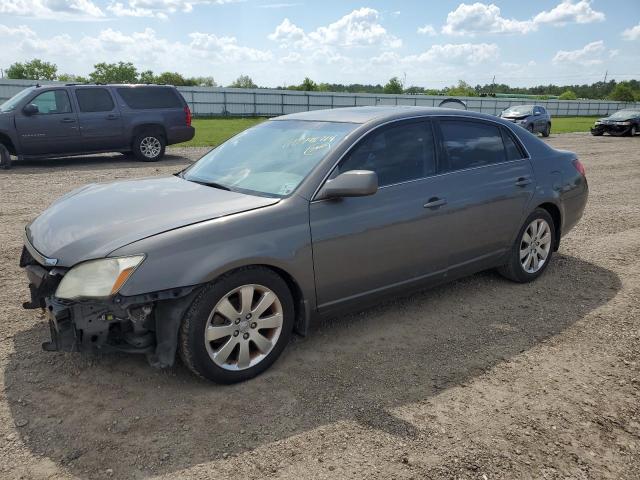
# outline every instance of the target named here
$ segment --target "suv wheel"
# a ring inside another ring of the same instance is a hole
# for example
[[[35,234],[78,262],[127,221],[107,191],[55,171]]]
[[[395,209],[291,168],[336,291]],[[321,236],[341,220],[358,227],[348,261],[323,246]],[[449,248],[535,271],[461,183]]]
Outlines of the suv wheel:
[[[556,239],[554,223],[550,214],[545,209],[537,208],[525,221],[511,250],[507,263],[498,269],[499,273],[512,281],[523,283],[532,281],[539,277],[547,267],[551,260]]]
[[[290,339],[294,321],[294,304],[289,288],[282,278],[271,270],[261,267],[247,267],[222,277],[202,290],[184,316],[180,332],[180,352],[183,362],[198,376],[220,383],[235,383],[249,379],[264,371],[277,359]]]
[[[140,134],[136,137],[133,143],[133,152],[136,158],[141,161],[152,162],[160,160],[164,155],[166,144],[162,135],[155,133],[148,132]]]
[[[10,169],[11,167],[11,156],[9,151],[4,144],[0,144],[0,168],[5,169]]]
[[[545,137],[549,137],[551,129],[551,124],[549,123],[547,123],[544,130],[542,132],[542,136]]]
[[[534,125],[532,124],[530,124],[526,126],[526,128],[530,133],[535,134],[534,127]]]

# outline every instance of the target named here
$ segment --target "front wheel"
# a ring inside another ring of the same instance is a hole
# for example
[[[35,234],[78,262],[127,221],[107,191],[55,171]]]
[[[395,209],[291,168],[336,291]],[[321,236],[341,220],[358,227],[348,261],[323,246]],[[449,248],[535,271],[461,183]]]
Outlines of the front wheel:
[[[261,373],[274,363],[290,339],[294,322],[294,304],[291,293],[285,281],[273,271],[263,267],[247,267],[228,274],[204,288],[194,301],[184,316],[180,332],[180,353],[183,361],[196,375],[215,382],[228,384],[246,380]]]
[[[0,144],[0,168],[3,169],[10,169],[11,167],[11,156],[9,150],[2,144]]]
[[[545,137],[549,137],[551,129],[551,124],[549,123],[547,123],[543,131],[542,132],[542,136]]]
[[[135,138],[132,147],[133,153],[138,160],[148,162],[154,162],[160,160],[164,155],[166,144],[163,136],[157,133],[147,132],[149,133],[142,133]]]
[[[517,238],[510,252],[507,263],[498,269],[499,273],[512,281],[523,283],[532,281],[539,277],[548,266],[551,260],[556,239],[555,227],[552,217],[546,210],[538,208],[528,216],[520,230]]]

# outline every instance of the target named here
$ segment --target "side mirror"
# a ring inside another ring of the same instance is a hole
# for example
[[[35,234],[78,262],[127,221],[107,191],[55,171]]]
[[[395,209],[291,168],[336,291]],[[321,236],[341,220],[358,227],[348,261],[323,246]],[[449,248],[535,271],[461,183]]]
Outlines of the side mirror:
[[[33,115],[39,113],[39,109],[37,105],[33,104],[27,104],[23,109],[24,114],[27,115]]]
[[[331,180],[327,181],[316,197],[316,200],[346,197],[355,197],[372,195],[376,193],[378,188],[378,178],[376,172],[365,170],[352,170],[343,173]]]

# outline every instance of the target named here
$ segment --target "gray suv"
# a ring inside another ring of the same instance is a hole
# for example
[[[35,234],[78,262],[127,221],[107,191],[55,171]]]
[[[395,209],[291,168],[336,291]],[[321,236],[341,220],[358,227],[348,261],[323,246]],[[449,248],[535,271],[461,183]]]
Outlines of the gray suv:
[[[512,122],[526,129],[532,133],[541,133],[543,137],[549,137],[551,129],[551,117],[544,107],[535,105],[519,105],[510,107],[502,112],[501,118]]]
[[[35,86],[23,90],[0,106],[0,164],[6,168],[10,167],[10,154],[19,158],[54,157],[106,152],[132,152],[140,161],[158,161],[164,154],[165,146],[190,140],[194,135],[189,107],[175,87],[154,85],[104,85],[71,84],[56,86]]]

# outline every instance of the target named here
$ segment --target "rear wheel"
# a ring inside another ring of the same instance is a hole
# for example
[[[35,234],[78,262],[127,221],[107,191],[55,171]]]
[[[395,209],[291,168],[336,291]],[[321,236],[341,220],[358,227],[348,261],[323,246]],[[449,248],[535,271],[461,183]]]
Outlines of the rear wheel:
[[[147,132],[139,135],[135,138],[132,147],[134,155],[139,161],[152,162],[160,160],[164,155],[166,144],[163,135],[155,132]]]
[[[11,167],[11,156],[9,151],[4,144],[0,144],[0,168],[5,169],[10,169]]]
[[[288,287],[282,278],[271,270],[261,267],[248,267],[224,276],[208,286],[200,293],[186,313],[180,331],[180,353],[184,363],[198,376],[220,383],[235,383],[254,377],[271,366],[282,352],[290,338],[294,321],[294,303]]]
[[[545,137],[549,137],[551,129],[551,124],[549,123],[547,123],[543,131],[542,132],[542,136]]]
[[[551,260],[556,239],[555,226],[552,217],[546,210],[538,208],[526,219],[511,250],[507,263],[498,269],[501,274],[512,281],[523,283],[532,281],[539,277],[547,267]]]

